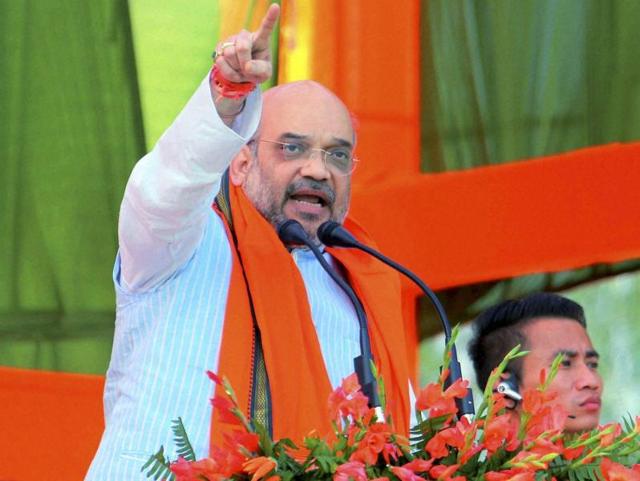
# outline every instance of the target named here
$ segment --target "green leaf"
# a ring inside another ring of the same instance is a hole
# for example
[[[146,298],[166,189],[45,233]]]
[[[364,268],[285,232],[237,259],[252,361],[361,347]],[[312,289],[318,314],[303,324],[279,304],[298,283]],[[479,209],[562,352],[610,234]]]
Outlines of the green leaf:
[[[175,481],[175,476],[169,469],[170,464],[169,460],[165,458],[163,445],[161,446],[158,452],[152,455],[142,467],[141,472],[147,470],[145,474],[148,478],[152,478],[156,481],[163,479],[169,481]]]
[[[429,418],[411,428],[409,438],[412,451],[419,451],[423,450],[429,440],[439,431],[443,429],[445,422],[450,416],[446,415],[433,418]]]
[[[177,449],[177,454],[187,461],[196,461],[196,456],[189,439],[181,417],[177,419],[172,421],[172,430],[174,434],[174,439]]]
[[[295,473],[290,471],[285,471],[287,472],[279,472],[280,478],[281,476],[281,481],[291,481],[295,475]]]
[[[378,371],[377,367],[371,359],[370,363],[373,375],[376,380],[377,384],[377,389],[382,411],[386,413],[387,410],[386,387],[385,386],[384,380],[381,375]]]
[[[259,437],[259,444],[265,456],[271,457],[273,454],[274,444],[272,439],[271,439],[267,430],[263,425],[258,422],[254,422],[255,431]]]
[[[450,338],[446,344],[445,349],[443,353],[443,358],[442,362],[441,369],[442,370],[448,369],[451,361],[451,353],[453,349],[455,343],[459,335],[460,329],[460,324],[456,324],[452,329]]]

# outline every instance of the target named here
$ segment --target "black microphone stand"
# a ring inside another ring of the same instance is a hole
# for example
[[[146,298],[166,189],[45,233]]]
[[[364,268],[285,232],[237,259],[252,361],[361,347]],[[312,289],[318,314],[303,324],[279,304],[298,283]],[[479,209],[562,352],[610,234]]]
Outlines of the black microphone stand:
[[[359,323],[359,338],[361,350],[361,355],[354,358],[354,367],[362,391],[369,401],[369,407],[377,408],[381,406],[377,385],[377,381],[372,371],[371,363],[373,359],[369,340],[366,314],[362,305],[355,293],[345,280],[340,277],[328,263],[317,246],[311,241],[301,224],[295,220],[288,220],[278,226],[277,232],[281,240],[286,244],[302,244],[307,246],[313,253],[323,268],[347,295],[354,307]],[[380,421],[385,419],[378,413]]]
[[[417,276],[409,270],[370,247],[361,243],[339,223],[331,221],[327,221],[318,228],[318,237],[322,243],[328,246],[336,246],[359,249],[373,256],[385,264],[397,270],[413,281],[431,301],[434,306],[441,321],[445,335],[445,342],[449,344],[451,337],[451,328],[445,310],[434,292]],[[453,344],[451,350],[450,372],[447,381],[447,386],[462,378],[462,374],[455,344]],[[465,398],[456,400],[459,414],[462,416],[475,414],[474,404],[471,389],[468,389]]]

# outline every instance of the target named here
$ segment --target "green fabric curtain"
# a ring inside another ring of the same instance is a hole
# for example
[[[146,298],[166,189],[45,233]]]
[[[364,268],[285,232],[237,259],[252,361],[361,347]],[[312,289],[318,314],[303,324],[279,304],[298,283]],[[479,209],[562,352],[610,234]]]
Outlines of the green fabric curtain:
[[[464,0],[430,0],[422,3],[422,169],[430,173],[522,160],[610,142],[640,140],[640,65],[635,59],[635,52],[640,42],[640,3],[633,0],[500,0],[486,1]],[[463,322],[495,302],[537,290],[558,291],[590,281],[640,268],[639,259],[615,265],[599,265],[569,272],[545,273],[497,282],[455,288],[439,293],[452,319]],[[439,330],[432,310],[424,301],[420,309],[422,338]]]
[[[640,65],[634,58],[640,39],[640,2],[633,0],[505,0],[485,1],[463,0],[432,0],[423,3],[422,62],[423,87],[422,124],[423,170],[431,172],[467,168],[531,158],[605,143],[640,139]]]
[[[16,0],[0,2],[0,223],[0,364],[71,371],[104,372],[110,349],[113,326],[114,297],[110,275],[117,246],[117,222],[118,208],[126,180],[133,165],[145,149],[127,2],[123,0],[61,1],[53,2]]]

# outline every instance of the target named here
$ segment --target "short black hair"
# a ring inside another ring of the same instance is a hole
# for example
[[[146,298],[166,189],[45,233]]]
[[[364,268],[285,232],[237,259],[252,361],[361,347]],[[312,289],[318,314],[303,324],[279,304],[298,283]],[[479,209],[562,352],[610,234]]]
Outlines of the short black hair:
[[[468,352],[473,364],[479,388],[484,389],[492,370],[497,367],[511,349],[520,344],[522,349],[527,349],[527,340],[522,329],[531,321],[543,317],[558,317],[576,321],[586,328],[586,321],[583,308],[577,303],[557,294],[541,292],[532,294],[517,300],[507,300],[488,309],[481,313],[473,322],[474,335],[468,346]],[[521,384],[522,358],[517,358],[507,366],[507,370],[514,376],[517,383]]]

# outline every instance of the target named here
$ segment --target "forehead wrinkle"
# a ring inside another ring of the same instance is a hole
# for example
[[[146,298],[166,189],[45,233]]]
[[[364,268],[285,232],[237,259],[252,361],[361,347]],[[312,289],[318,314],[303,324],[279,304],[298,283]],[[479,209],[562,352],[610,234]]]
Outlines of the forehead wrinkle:
[[[280,134],[278,138],[281,139],[285,139],[290,138],[298,140],[306,140],[310,138],[310,136],[308,135],[295,133],[293,132],[285,132],[281,134]]]
[[[308,141],[312,139],[311,135],[302,134],[291,132],[284,132],[278,136],[278,139],[284,141],[287,139],[304,140]],[[351,148],[353,145],[351,142],[343,138],[334,136],[331,139],[334,145],[342,146]]]

